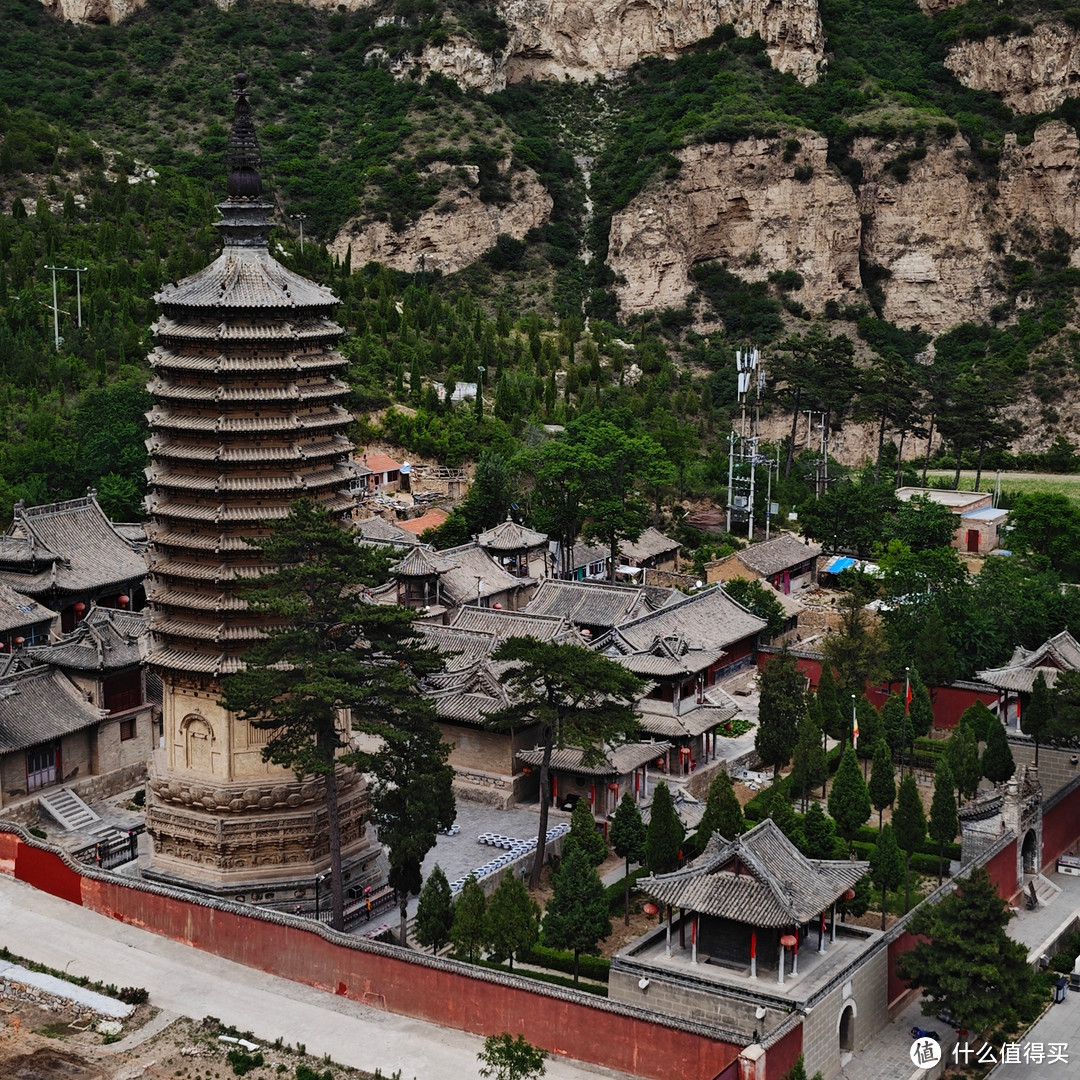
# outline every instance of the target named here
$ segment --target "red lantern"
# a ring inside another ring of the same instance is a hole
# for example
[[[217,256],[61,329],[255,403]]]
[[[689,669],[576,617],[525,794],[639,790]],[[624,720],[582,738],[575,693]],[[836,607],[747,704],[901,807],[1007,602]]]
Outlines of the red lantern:
[[[797,945],[797,940],[795,936],[791,934],[785,934],[780,939],[780,944],[787,948],[793,948]]]
[[[131,599],[127,595],[123,595],[118,596],[117,601],[118,605],[122,608],[126,607]]]
[[[855,898],[855,893],[854,889],[848,888],[843,895],[843,900],[849,902]]]
[[[73,609],[77,615],[81,615],[86,609],[86,605],[81,601],[74,604]]]
[[[647,902],[642,905],[642,910],[646,915],[653,916],[659,914],[659,908],[655,903]]]
[[[25,638],[20,636],[14,639],[14,643],[17,647],[21,647],[25,643]]]

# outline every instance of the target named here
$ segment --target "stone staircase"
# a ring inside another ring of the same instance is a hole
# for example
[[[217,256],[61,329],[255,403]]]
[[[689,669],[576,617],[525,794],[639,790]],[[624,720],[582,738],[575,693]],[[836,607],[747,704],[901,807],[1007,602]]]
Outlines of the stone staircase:
[[[1062,892],[1061,888],[1045,877],[1041,875],[1025,875],[1025,881],[1023,897],[1025,905],[1030,895],[1030,886],[1034,883],[1036,896],[1040,907],[1048,905]]]
[[[93,810],[76,794],[71,789],[61,788],[39,796],[38,804],[65,829],[69,831],[83,830],[101,820],[99,815]]]

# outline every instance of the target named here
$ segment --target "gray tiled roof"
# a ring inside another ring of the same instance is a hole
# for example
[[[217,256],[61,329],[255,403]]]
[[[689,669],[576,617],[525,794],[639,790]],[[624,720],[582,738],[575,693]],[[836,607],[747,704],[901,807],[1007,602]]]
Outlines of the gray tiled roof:
[[[603,748],[603,761],[595,765],[583,765],[584,750],[573,747],[552,750],[550,769],[591,776],[619,776],[626,775],[654,758],[666,753],[669,748],[668,742],[650,742],[625,743],[615,748],[609,746]],[[543,746],[531,750],[519,751],[517,756],[524,762],[535,767],[541,764],[544,752]]]
[[[546,546],[548,542],[547,536],[515,522],[508,515],[507,520],[476,536],[477,543],[483,548],[498,552],[518,552]]]
[[[84,620],[72,631],[55,642],[26,648],[27,654],[40,661],[65,669],[88,671],[114,671],[137,666],[144,660],[148,652],[149,634],[148,620],[143,613],[134,613],[93,606]]]
[[[6,584],[0,583],[0,633],[51,620],[55,617],[56,613],[17,591]]]
[[[23,574],[12,568],[0,569],[0,580],[29,595],[74,594],[140,580],[147,574],[145,560],[111,524],[94,497],[90,496],[31,508],[16,506],[14,520],[0,549],[0,567],[6,562],[26,564],[33,562],[34,572]]]
[[[650,525],[644,530],[636,541],[623,540],[619,545],[619,551],[622,559],[640,562],[669,552],[678,551],[682,545],[664,535]]]
[[[509,705],[511,700],[499,678],[499,667],[482,661],[468,670],[436,680],[440,685],[426,691],[426,695],[434,704],[437,716],[442,719],[482,726],[488,715]]]
[[[673,714],[673,703],[649,698],[641,698],[635,704],[641,728],[650,735],[669,739],[694,738],[733,718],[739,711],[737,707],[730,705],[699,704],[692,701],[683,704],[680,715]]]
[[[418,538],[395,524],[380,517],[375,516],[355,522],[354,526],[356,530],[364,540],[384,541],[399,544],[413,546],[419,543]]]
[[[1009,664],[999,668],[983,670],[976,673],[978,678],[996,688],[1010,691],[1030,693],[1037,677],[1041,673],[1049,687],[1053,687],[1062,671],[1080,670],[1080,645],[1066,629],[1030,651],[1019,646],[1015,649]]]
[[[329,290],[290,271],[275,260],[264,247],[248,247],[226,246],[216,260],[202,270],[178,283],[168,283],[153,299],[167,309],[173,305],[211,309],[305,308],[329,307],[339,302]]]
[[[106,713],[89,704],[64,675],[49,666],[41,666],[11,674],[0,680],[0,753],[26,749],[97,724]]]
[[[631,620],[651,610],[648,596],[644,588],[592,582],[578,582],[550,579],[544,579],[525,609],[532,614],[553,616],[591,627],[612,627]]]
[[[812,543],[808,544],[792,533],[783,532],[769,541],[755,543],[736,553],[737,559],[750,569],[764,576],[770,576],[821,554],[821,546]]]
[[[524,636],[547,642],[572,638],[580,643],[580,638],[567,620],[552,616],[541,616],[525,611],[518,612],[466,605],[456,610],[450,625],[456,629],[490,634],[500,639],[516,636]]]
[[[644,878],[639,885],[651,897],[666,904],[759,927],[785,927],[815,918],[857,882],[869,869],[867,861],[809,860],[798,851],[770,817],[731,842],[714,833],[701,857],[677,872]]]
[[[666,636],[657,636],[647,649],[618,656],[618,660],[631,671],[646,678],[670,678],[683,677],[704,671],[720,660],[725,651],[715,646],[702,648],[691,645],[679,634],[671,634]]]
[[[532,585],[531,581],[513,576],[473,542],[440,551],[439,555],[451,565],[440,577],[440,591],[458,605],[476,601],[479,577],[479,594],[481,599]]]
[[[657,638],[676,636],[683,638],[690,647],[704,649],[723,648],[761,631],[766,623],[727,595],[719,586],[713,586],[670,604],[659,610],[614,627],[596,646],[614,655],[648,651]]]

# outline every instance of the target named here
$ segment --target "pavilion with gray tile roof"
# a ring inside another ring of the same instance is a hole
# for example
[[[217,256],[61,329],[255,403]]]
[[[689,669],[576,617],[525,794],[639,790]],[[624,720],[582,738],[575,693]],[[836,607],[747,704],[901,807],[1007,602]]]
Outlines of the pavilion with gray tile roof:
[[[1049,687],[1053,687],[1062,672],[1080,670],[1080,646],[1068,630],[1064,630],[1034,649],[1029,650],[1019,646],[1015,648],[1009,663],[997,668],[982,670],[976,673],[978,679],[1008,693],[1030,694],[1037,676],[1041,673]]]
[[[526,527],[514,521],[508,512],[506,520],[475,537],[477,545],[501,562],[509,572],[521,577],[541,578],[547,576],[550,569],[548,559],[548,537],[544,534]]]
[[[679,595],[676,591],[668,589],[581,581],[545,580],[540,584],[525,610],[531,614],[555,616],[572,622],[598,636],[615,627],[658,609]]]
[[[680,543],[666,536],[650,525],[643,530],[636,541],[624,540],[620,542],[618,550],[622,564],[630,567],[675,570],[677,566]]]
[[[802,855],[770,817],[731,841],[715,833],[700,856],[681,870],[640,880],[639,888],[660,904],[694,914],[695,923],[693,964],[704,954],[721,962],[749,966],[752,979],[760,966],[775,969],[782,984],[788,950],[797,965],[797,949],[812,929],[817,931],[819,952],[825,947],[826,913],[830,911],[835,935],[836,904],[869,870],[868,862],[852,860],[811,860]],[[790,934],[795,943],[781,941]]]

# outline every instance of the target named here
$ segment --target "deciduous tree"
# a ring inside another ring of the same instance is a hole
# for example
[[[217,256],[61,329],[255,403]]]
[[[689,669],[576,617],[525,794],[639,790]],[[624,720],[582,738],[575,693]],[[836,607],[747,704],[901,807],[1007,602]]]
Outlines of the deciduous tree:
[[[479,1076],[485,1080],[536,1080],[546,1074],[546,1052],[530,1044],[520,1035],[514,1037],[507,1033],[488,1037],[477,1057],[480,1063]]]
[[[763,640],[770,640],[782,633],[788,619],[774,589],[758,581],[741,578],[733,578],[723,583],[722,587],[725,593],[759,617],[766,621],[766,626],[762,633]]]
[[[530,878],[530,889],[538,887],[544,861],[550,794],[550,763],[552,750],[573,747],[583,750],[585,765],[601,759],[603,744],[615,744],[637,733],[638,726],[633,704],[643,682],[618,663],[594,651],[569,643],[544,642],[530,637],[510,637],[491,655],[495,661],[509,664],[500,679],[508,685],[514,703],[487,719],[490,726],[508,730],[532,724],[540,725],[539,737],[544,749],[539,778],[541,797],[537,848]]]

